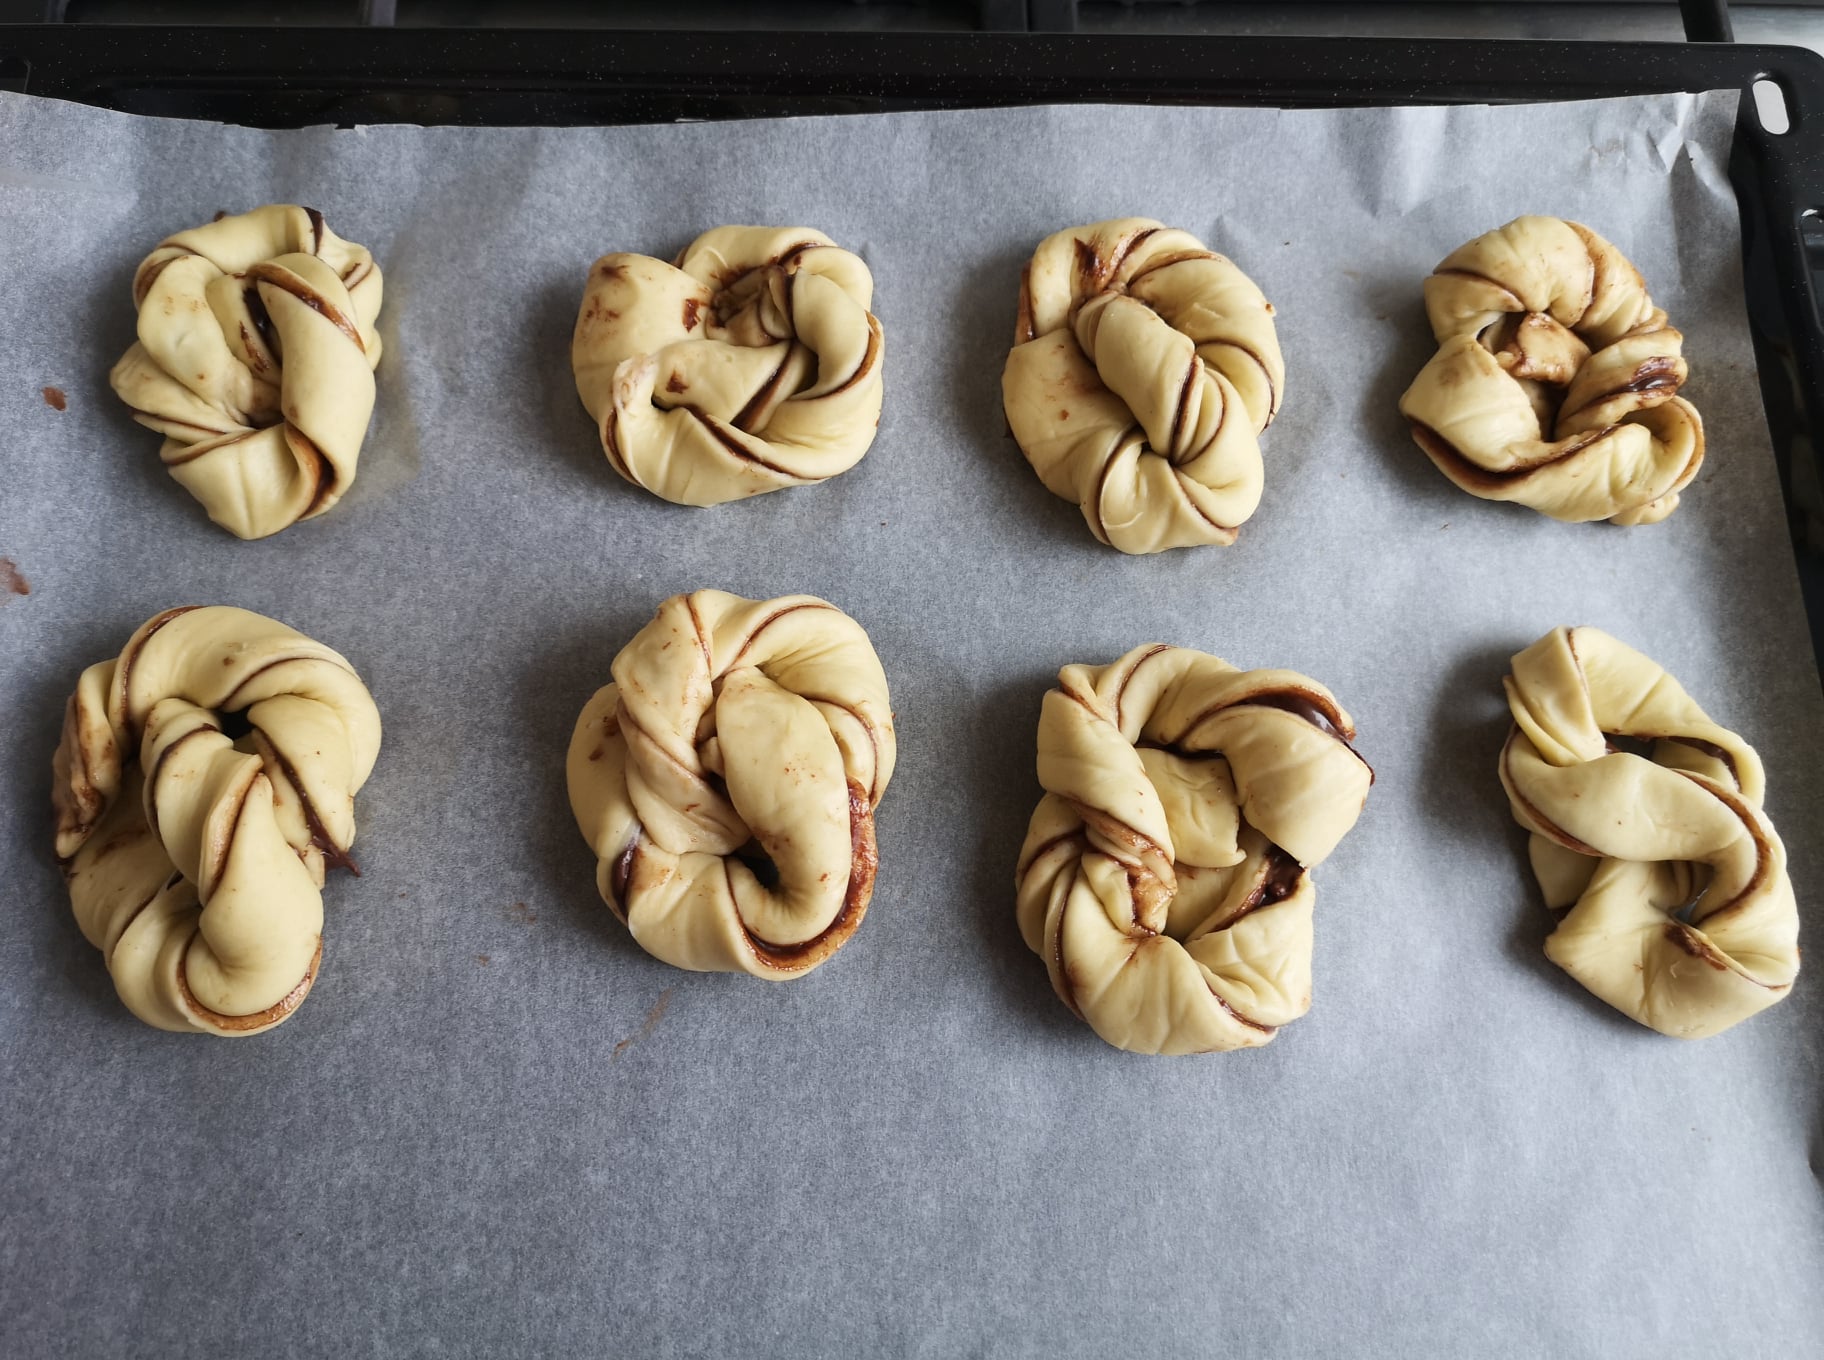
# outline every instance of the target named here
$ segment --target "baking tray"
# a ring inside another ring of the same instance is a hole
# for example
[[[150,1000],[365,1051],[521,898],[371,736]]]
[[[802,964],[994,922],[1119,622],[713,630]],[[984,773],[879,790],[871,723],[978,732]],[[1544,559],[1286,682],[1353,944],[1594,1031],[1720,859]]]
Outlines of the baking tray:
[[[319,70],[328,74],[298,72],[283,89],[287,97],[301,100],[314,99],[319,102],[311,106],[301,102],[294,107],[293,117],[268,119],[272,121],[317,122],[327,117],[330,121],[367,122],[385,121],[377,116],[371,108],[363,108],[364,102],[374,100],[389,88],[382,84],[358,85],[358,77],[347,85],[345,93],[328,87],[344,80],[345,76],[334,71],[335,64],[325,55]],[[133,90],[116,91],[122,96],[151,101],[175,101],[184,97],[184,91],[194,83],[214,90],[211,97],[223,100],[222,106],[208,111],[207,117],[236,117],[243,121],[256,121],[254,108],[248,107],[237,115],[227,103],[236,88],[242,92],[235,98],[247,98],[250,90],[257,92],[259,81],[274,81],[273,89],[279,88],[278,82],[287,78],[282,75],[260,74],[256,71],[257,80],[243,73],[238,75],[225,69],[214,78],[209,75],[206,63],[198,58],[179,64],[170,52],[163,55],[172,58],[165,85],[148,87],[143,72],[133,78]],[[528,115],[535,106],[547,113],[546,122],[588,121],[589,113],[574,111],[563,117],[555,102],[559,97],[530,77],[521,83],[496,64],[494,76],[474,77],[475,98],[494,100],[523,99],[531,101],[518,114],[508,111],[497,113],[501,121],[533,122],[539,120]],[[1745,213],[1751,210],[1747,205],[1754,204],[1753,211],[1761,216],[1757,219],[1763,223],[1758,248],[1767,264],[1768,277],[1772,282],[1772,291],[1769,295],[1773,300],[1775,321],[1781,317],[1779,275],[1771,266],[1774,234],[1764,225],[1771,212],[1764,206],[1769,200],[1769,191],[1752,147],[1738,149],[1737,160],[1749,163],[1746,170],[1738,169],[1738,175],[1746,174],[1749,188],[1742,191],[1741,196]],[[466,115],[464,100],[472,96],[465,95],[459,83],[447,75],[434,79],[399,69],[394,76],[402,84],[393,86],[391,92],[403,100],[408,97],[412,100],[445,99],[449,100],[447,116],[441,121],[483,121]],[[757,84],[779,74],[779,70],[749,69],[744,65],[747,75],[739,79],[732,78],[723,83],[721,91],[714,100],[705,98],[697,106],[699,113],[713,105],[724,112],[740,113],[757,111],[741,100],[758,101],[775,97],[758,94],[743,95],[743,80],[751,80]],[[105,40],[102,45],[112,47],[113,55],[108,59],[119,69],[134,65],[138,53],[148,46],[163,45],[167,35],[151,35],[89,34],[78,33],[70,35],[60,35],[59,42],[78,37],[86,41]],[[994,83],[978,71],[976,83],[968,85],[957,76],[952,83],[966,84],[966,88],[946,91],[944,100],[929,95],[921,97],[927,102],[973,103],[1008,103],[1006,90],[997,93],[989,87]],[[506,1173],[525,1178],[519,1183],[529,1188],[536,1187],[536,1193],[555,1198],[564,1196],[566,1192],[562,1182],[550,1177],[547,1167],[535,1156],[528,1156],[520,1167]],[[244,1195],[251,1206],[262,1202],[251,1180],[242,1178],[248,1176],[248,1169],[258,1165],[266,1150],[250,1142],[254,1150],[245,1163],[231,1164],[216,1183],[232,1192],[237,1189]],[[839,107],[865,108],[890,106],[883,102],[871,103],[871,100],[899,99],[892,107],[908,107],[917,103],[920,97],[912,94],[870,95],[860,89],[852,89],[836,97],[844,101]],[[1435,76],[1438,69],[1435,63],[1430,63],[1424,54],[1427,49],[1439,47],[1459,47],[1454,44],[1391,44],[1389,50],[1396,48],[1405,55],[1394,57],[1390,55],[1385,60],[1391,65],[1410,62],[1416,64],[1416,68],[1431,70]],[[1328,77],[1313,73],[1317,67],[1299,68],[1291,64],[1276,66],[1283,83],[1278,88],[1291,91],[1295,80],[1310,82],[1308,88],[1315,89],[1321,80],[1330,79],[1334,83],[1334,75]],[[282,34],[276,35],[260,34],[255,36],[262,47],[269,48],[271,60],[276,63],[293,63],[298,54],[287,50],[292,46],[292,35]],[[145,1276],[123,1268],[119,1262],[99,1260],[95,1262],[95,1274],[102,1277],[118,1274],[122,1281],[121,1288],[123,1297],[130,1299],[135,1281],[143,1280]],[[668,58],[670,65],[666,67],[679,79],[698,62],[706,60],[703,47],[710,39],[692,39],[695,49],[694,56],[673,51]],[[471,53],[478,66],[498,62],[507,48],[521,42],[527,35],[501,35],[501,46],[490,52],[485,44]],[[1085,66],[1095,65],[1088,48],[1103,50],[1106,65],[1106,52],[1136,46],[1128,43],[1104,43],[1085,45],[1071,42],[1067,48],[1078,53],[1073,59]],[[1362,72],[1355,99],[1345,99],[1340,102],[1395,102],[1390,95],[1372,88],[1368,83],[1372,67]],[[471,1326],[471,1319],[461,1311],[461,1298],[465,1291],[461,1284],[453,1282],[448,1286],[452,1306],[444,1325]],[[41,74],[47,69],[46,62],[34,58],[25,60],[26,88],[35,94],[58,93],[38,82],[35,73]],[[795,104],[769,105],[758,112],[827,111],[832,105],[819,103],[811,96],[805,95]],[[199,1290],[215,1289],[225,1298],[248,1295],[238,1289],[239,1277],[232,1281],[211,1280],[205,1277],[196,1281],[195,1287]],[[335,34],[337,48],[342,52],[342,64],[346,66],[351,52],[358,51],[366,40],[361,34]],[[554,1307],[561,1310],[565,1307],[564,1301],[529,1293],[526,1298],[527,1312],[535,1315],[541,1309]],[[1110,89],[1105,79],[1103,84],[1091,87],[1081,87],[1068,92],[1077,97],[1105,98],[1121,96],[1119,91]],[[725,54],[733,65],[739,59],[755,68],[764,68],[767,64],[764,48],[756,52],[739,54],[730,49]],[[889,48],[898,44],[871,42],[859,45],[875,49],[877,66],[882,69],[891,64]],[[638,92],[630,87],[641,85],[649,77],[629,75],[629,89],[616,93],[611,84],[607,94],[632,100]],[[832,59],[832,68],[844,71],[840,77],[824,74],[824,84],[842,84],[854,78],[853,74],[839,62]],[[1017,59],[1023,64],[1029,61],[1029,41],[1007,48],[1007,60]],[[221,1117],[226,1121],[244,1120],[240,1127],[258,1126],[258,1121],[233,1110],[222,1110]],[[178,106],[174,103],[156,104],[149,103],[128,105],[136,111],[159,111],[170,113]],[[919,1125],[915,1119],[906,1130],[907,1142],[913,1144],[919,1143],[921,1130],[927,1137],[932,1129]],[[654,1101],[658,1117],[681,1113],[680,1103]],[[837,1300],[837,1307],[856,1308],[865,1306],[865,1296],[850,1295]],[[1167,85],[1167,94],[1160,96],[1186,100],[1198,97],[1195,92]],[[518,1281],[511,1275],[512,1265],[507,1252],[502,1251],[500,1265],[503,1276],[517,1288]],[[1614,83],[1598,88],[1567,88],[1567,93],[1616,93]],[[1616,69],[1635,69],[1627,63],[1633,59],[1627,55],[1639,49],[1618,49]],[[1501,50],[1484,56],[1495,70],[1512,65],[1504,59]],[[580,85],[571,92],[581,103],[587,103],[594,94],[584,85]],[[207,34],[198,36],[200,40],[194,52],[201,53],[211,42],[219,40],[220,35]],[[181,1142],[183,1120],[173,1121],[179,1127],[175,1130],[162,1131],[155,1128],[146,1130],[153,1136],[149,1141],[156,1141],[161,1132],[176,1132]],[[1313,98],[1296,100],[1287,92],[1274,102],[1337,102],[1334,98],[1328,101]],[[592,1289],[605,1287],[604,1277],[593,1273],[584,1287]],[[615,1225],[611,1219],[603,1222],[603,1240],[613,1241]],[[1308,45],[1276,43],[1264,45],[1282,53],[1278,61],[1283,62],[1285,49]],[[1045,67],[1044,62],[1034,60],[1032,70],[1045,72],[1046,81],[1055,77],[1056,72]],[[300,1270],[299,1293],[309,1293],[311,1281],[307,1273]],[[816,81],[813,73],[803,71],[799,76],[805,88],[815,87]],[[296,1271],[297,1255],[287,1256],[282,1249],[274,1254],[282,1262],[288,1261]],[[1060,98],[1066,91],[1048,89],[1035,97],[1050,99]],[[697,88],[704,88],[707,82],[699,69],[690,79]],[[402,103],[394,117],[423,119],[426,115],[404,112]],[[479,1236],[490,1236],[485,1224],[474,1222],[471,1229]],[[57,1110],[47,1111],[43,1122],[46,1127],[54,1127]],[[1698,87],[1709,87],[1712,78],[1700,74],[1693,82]],[[400,35],[413,40],[403,45],[407,48],[422,46],[417,40],[424,35]],[[124,1175],[120,1181],[124,1192],[131,1192],[133,1181]],[[43,1205],[42,1212],[53,1213],[58,1211],[54,1200]],[[756,1251],[776,1245],[769,1239],[755,1244]],[[653,117],[675,116],[675,112],[668,114],[647,109],[647,115]],[[1789,96],[1789,104],[1796,109],[1802,108],[1798,96]],[[275,1236],[288,1230],[274,1223],[270,1229]],[[122,1308],[117,1315],[130,1319],[134,1316],[130,1309]],[[20,1241],[16,1249],[21,1253],[31,1250],[25,1241]],[[309,1335],[298,1339],[301,1346],[311,1349]],[[92,102],[104,102],[91,87],[89,96]],[[143,1167],[148,1164],[143,1158],[124,1163]],[[1816,85],[1816,71],[1811,69],[1807,73],[1814,89]],[[1788,205],[1808,201],[1805,197],[1795,195]],[[472,35],[454,35],[462,40],[465,49]],[[331,1315],[337,1311],[334,1307],[323,1309],[320,1301],[316,1307]],[[889,1288],[889,1281],[875,1281],[876,1288]],[[471,1299],[485,1296],[488,1291],[484,1289],[470,1295]],[[137,1130],[122,1130],[123,1138],[133,1137]],[[478,1207],[486,1202],[486,1196],[480,1196],[473,1201]],[[560,1140],[564,1137],[565,1131],[559,1128],[553,1135]],[[735,100],[734,104],[725,106],[719,102],[725,98]],[[84,962],[93,973],[93,960],[85,957]],[[1792,349],[1796,365],[1799,351],[1795,343]],[[631,1301],[616,1301],[621,1307],[633,1306]],[[929,47],[929,42],[921,40],[912,46]],[[840,1120],[833,1117],[830,1121],[832,1127],[840,1126]],[[1426,100],[1424,93],[1413,94],[1413,99]],[[73,64],[63,68],[67,74],[75,71]],[[409,1234],[410,1226],[409,1222],[402,1226],[402,1232]],[[1793,405],[1791,393],[1788,389],[1787,402],[1789,407]],[[995,713],[1004,713],[1009,710],[1003,704]],[[434,1193],[432,1187],[427,1183],[424,1194]],[[527,63],[539,59],[531,56],[523,56]],[[934,67],[939,64],[936,58],[927,56]],[[634,63],[623,51],[622,55],[632,67]],[[1800,125],[1804,127],[1804,113],[1799,112]],[[627,112],[624,121],[634,117],[634,112]],[[1809,297],[1809,282],[1805,284],[1805,297]],[[581,897],[588,895],[585,887],[578,892]],[[1674,53],[1683,53],[1688,49],[1670,49]],[[568,839],[569,827],[560,828]],[[221,84],[212,86],[211,81],[219,78]],[[672,99],[671,95],[660,92],[664,99]],[[1574,49],[1565,55],[1581,55]],[[1346,54],[1352,62],[1358,54]],[[1735,81],[1719,82],[1735,87]],[[1212,55],[1221,44],[1211,46]],[[1750,241],[1756,239],[1752,231],[1748,233]],[[596,473],[600,472],[599,465],[592,465]],[[1472,91],[1463,97],[1477,97]],[[787,49],[783,45],[778,50],[783,54]],[[1770,340],[1778,332],[1769,331]],[[504,103],[498,107],[506,110],[509,106]],[[1035,1228],[1042,1230],[1043,1224],[1035,1224]],[[827,45],[817,42],[813,46],[822,47]],[[1752,64],[1743,70],[1757,69]],[[593,42],[594,38],[584,35],[586,40]],[[247,1060],[252,1060],[256,1055],[250,1053]],[[1779,390],[1780,384],[1773,384],[1774,390]],[[1799,276],[1802,282],[1804,277],[1802,268]],[[1791,335],[1791,327],[1786,327],[1786,333]],[[41,1211],[34,1204],[33,1213]],[[605,1058],[603,1062],[612,1062],[613,1058]],[[380,878],[379,872],[374,874],[376,881]],[[1237,97],[1233,102],[1246,102]],[[184,50],[181,42],[176,50]],[[119,1052],[124,1053],[131,1050],[123,1048]],[[353,1259],[360,1260],[358,1251]],[[533,45],[543,45],[541,39]],[[972,45],[966,40],[962,46]],[[940,1110],[936,1118],[943,1118]],[[713,65],[704,69],[715,70]],[[1803,266],[1802,255],[1798,262]],[[1763,363],[1763,369],[1771,367]],[[1817,410],[1815,405],[1807,409]],[[1016,815],[1025,809],[1017,809]]]
[[[1734,88],[1744,92],[1730,172],[1741,208],[1745,279],[1760,379],[1815,650],[1824,655],[1824,496],[1818,451],[1824,444],[1824,337],[1816,296],[1824,249],[1824,57],[1798,47],[1727,44],[1005,34],[716,33],[679,31],[164,28],[23,25],[0,30],[0,87],[141,114],[277,127],[328,124],[591,125],[1069,102],[1228,104],[1292,107],[1544,101]],[[1763,80],[1779,87],[1791,125],[1770,132],[1755,114],[1751,87]]]

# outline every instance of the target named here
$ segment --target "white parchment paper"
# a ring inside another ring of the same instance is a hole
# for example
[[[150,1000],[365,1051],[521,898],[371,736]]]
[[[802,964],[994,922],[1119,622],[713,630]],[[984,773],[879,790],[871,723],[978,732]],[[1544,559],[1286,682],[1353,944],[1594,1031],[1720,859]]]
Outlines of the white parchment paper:
[[[1824,1349],[1820,977],[1742,1028],[1692,1046],[1657,1037],[1593,1002],[1540,955],[1547,927],[1495,777],[1506,658],[1557,623],[1593,623],[1650,652],[1762,751],[1811,940],[1818,937],[1824,728],[1745,327],[1736,208],[1724,175],[1734,94],[1531,107],[1298,112],[1088,107],[590,130],[235,130],[0,96],[0,549],[31,587],[0,606],[0,1158],[0,1348],[15,1354],[1740,1356]],[[1319,872],[1315,1007],[1262,1052],[1148,1061],[1109,1050],[1058,1004],[1012,922],[1012,864],[1033,802],[1037,703],[1058,669],[1159,639],[1319,677],[1351,708],[1379,780],[1360,824]],[[244,1043],[159,1035],[130,1018],[73,922],[49,845],[49,759],[74,678],[160,608],[223,601],[273,614],[349,655],[380,702],[387,744],[361,804],[360,876],[333,880],[321,981],[293,1021]],[[864,928],[830,965],[790,986],[676,972],[642,955],[599,902],[563,790],[565,740],[616,650],[666,594],[700,587],[827,596],[869,628],[894,688],[902,761],[879,818],[880,885]],[[1277,305],[1290,375],[1260,510],[1233,547],[1124,559],[1042,488],[1005,435],[998,388],[1023,259],[1054,228],[1129,213],[1183,225],[1238,260]],[[814,224],[868,259],[887,342],[887,405],[873,452],[834,482],[706,512],[665,506],[613,477],[572,388],[567,346],[586,266],[611,248],[663,255],[724,222]],[[1651,529],[1564,525],[1456,492],[1410,444],[1394,403],[1430,351],[1418,281],[1455,245],[1524,211],[1583,219],[1629,253],[1684,333],[1711,456],[1674,519]],[[212,528],[105,386],[132,333],[132,267],[167,232],[269,201],[304,201],[380,257],[388,278],[379,406],[353,493],[329,517],[250,545]]]

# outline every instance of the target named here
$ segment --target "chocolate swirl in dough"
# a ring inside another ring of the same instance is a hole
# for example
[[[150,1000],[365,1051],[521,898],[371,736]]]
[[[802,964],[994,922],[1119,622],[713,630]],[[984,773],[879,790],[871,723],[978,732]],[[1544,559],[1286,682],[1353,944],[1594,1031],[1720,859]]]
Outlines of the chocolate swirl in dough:
[[[142,1020],[161,1029],[244,1036],[287,1019],[309,992],[321,958],[325,866],[346,865],[355,834],[353,803],[380,750],[380,720],[370,695],[348,662],[337,653],[273,620],[239,609],[215,606],[169,609],[139,628],[118,657],[85,669],[68,706],[53,769],[57,848],[79,927],[103,954],[122,1001]]]
[[[702,971],[741,971],[772,980],[798,977],[830,957],[859,926],[872,894],[876,867],[874,814],[894,768],[896,745],[885,675],[861,625],[830,604],[804,595],[754,602],[715,590],[669,598],[612,663],[613,682],[593,696],[577,721],[567,758],[569,797],[581,831],[599,858],[598,888],[646,951],[678,967]]]
[[[1125,553],[1146,554],[1177,547],[1229,543],[1259,504],[1264,478],[1258,437],[1278,411],[1285,376],[1270,305],[1245,273],[1190,235],[1145,218],[1101,222],[1056,233],[1039,244],[1023,275],[1015,342],[1002,375],[1004,406],[1011,433],[1047,489],[1078,503],[1092,534]]]
[[[314,208],[274,204],[170,236],[141,262],[134,279],[138,340],[112,370],[110,383],[140,423],[166,436],[160,455],[173,477],[201,502],[212,520],[244,540],[264,537],[329,510],[352,484],[375,400],[374,371],[382,346],[374,326],[382,301],[382,274],[366,248],[337,238]]]
[[[1670,515],[1704,459],[1704,439],[1700,415],[1678,393],[1688,374],[1680,334],[1653,303],[1637,270],[1613,245],[1579,223],[1528,215],[1475,239],[1448,256],[1424,282],[1425,305],[1439,347],[1399,403],[1423,452],[1459,487],[1483,499],[1520,502],[1555,519],[1632,525],[1656,522]]]
[[[1045,960],[1057,994],[1109,1044],[1143,1054],[1179,1054],[1260,1046],[1310,1007],[1314,890],[1307,870],[1327,857],[1359,816],[1374,775],[1351,746],[1354,725],[1326,688],[1286,670],[1241,671],[1214,657],[1181,647],[1139,646],[1109,666],[1067,665],[1042,703],[1037,772],[1046,792],[1032,817],[1017,869],[1017,916],[1025,942]]]
[[[1759,756],[1740,736],[1715,724],[1660,665],[1597,629],[1560,627],[1515,657],[1504,687],[1515,724],[1500,757],[1500,775],[1516,820],[1530,832],[1530,861],[1548,907],[1564,914],[1545,944],[1546,954],[1597,996],[1645,1025],[1674,1037],[1699,1038],[1720,1032],[1786,996],[1799,970],[1798,915],[1782,843],[1761,808],[1765,780]],[[1645,756],[1616,748],[1613,738],[1651,744]]]
[[[828,479],[856,465],[876,436],[883,391],[882,330],[871,311],[872,277],[861,259],[810,228],[721,227],[696,238],[673,264],[637,254],[606,254],[591,267],[573,338],[572,359],[578,394],[597,425],[607,460],[622,477],[673,503],[707,506]]]

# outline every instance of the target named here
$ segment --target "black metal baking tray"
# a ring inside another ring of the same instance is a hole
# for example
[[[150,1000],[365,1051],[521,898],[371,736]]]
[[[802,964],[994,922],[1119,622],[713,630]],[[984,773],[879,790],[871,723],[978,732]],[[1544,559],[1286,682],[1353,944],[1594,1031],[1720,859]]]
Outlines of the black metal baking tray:
[[[1093,101],[1315,106],[1538,101],[1734,88],[1745,95],[1730,170],[1741,208],[1749,312],[1814,645],[1824,655],[1824,512],[1818,450],[1824,447],[1824,332],[1815,298],[1824,252],[1824,59],[1803,48],[1728,44],[1001,34],[619,32],[546,30],[149,28],[24,25],[0,29],[0,87],[138,113],[272,126],[401,122],[483,125],[599,124]],[[1791,125],[1778,133],[1760,123],[1750,91],[1761,80],[1778,87]]]

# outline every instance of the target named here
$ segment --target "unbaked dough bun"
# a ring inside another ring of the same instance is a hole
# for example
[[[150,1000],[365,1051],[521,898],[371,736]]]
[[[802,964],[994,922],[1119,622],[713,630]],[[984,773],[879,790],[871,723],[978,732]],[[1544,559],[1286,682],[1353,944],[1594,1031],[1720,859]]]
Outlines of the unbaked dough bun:
[[[1032,817],[1017,869],[1017,917],[1025,942],[1045,960],[1058,996],[1111,1045],[1143,1054],[1179,1054],[1261,1046],[1310,1007],[1314,890],[1308,871],[1331,853],[1361,812],[1374,775],[1351,745],[1355,727],[1332,694],[1314,680],[1286,670],[1242,671],[1217,658],[1185,648],[1151,644],[1104,666],[1068,665],[1043,701],[1038,736],[1038,777],[1046,792]]]
[[[860,925],[873,892],[877,862],[873,817],[895,766],[896,744],[885,675],[863,628],[834,605],[805,595],[753,602],[718,590],[671,597],[614,658],[611,682],[590,698],[576,724],[567,757],[568,793],[579,827],[598,858],[599,893],[643,948],[662,961],[697,971],[738,971],[777,981],[801,976],[834,955]]]
[[[1548,908],[1563,914],[1545,946],[1546,955],[1597,996],[1643,1024],[1674,1037],[1701,1038],[1722,1031],[1787,996],[1799,969],[1798,914],[1782,843],[1761,808],[1765,778],[1758,754],[1738,734],[1716,725],[1659,664],[1597,629],[1559,627],[1515,657],[1505,687],[1514,725],[1500,757],[1500,776],[1516,821],[1530,833],[1530,861]],[[1642,753],[1617,748],[1620,741],[1642,744]]]
[[[596,423],[607,460],[620,476],[675,504],[707,506],[828,479],[855,466],[876,436],[883,394],[883,342],[881,324],[871,313],[872,279],[865,262],[814,229],[728,226],[712,230],[694,240],[673,263],[627,252],[605,255],[591,267],[573,336],[572,360],[578,395]]]
[[[355,836],[354,799],[373,767],[382,739],[379,715],[367,688],[343,656],[279,623],[242,609],[214,606],[171,609],[143,624],[117,657],[87,668],[69,702],[53,766],[56,843],[79,927],[102,953],[121,999],[138,1018],[161,1029],[237,1036],[266,1030],[288,1018],[309,992],[320,964],[325,869],[348,865]]]
[[[1128,554],[1147,554],[1178,547],[1230,543],[1259,504],[1264,476],[1258,437],[1278,412],[1285,375],[1270,304],[1243,271],[1191,235],[1149,219],[1129,217],[1061,231],[1041,241],[1023,275],[1015,337],[1001,380],[1005,412],[1012,435],[1047,489],[1078,504],[1095,538]]]
[[[383,348],[374,327],[382,302],[382,273],[366,248],[338,238],[315,209],[273,204],[167,237],[139,266],[133,284],[138,340],[115,366],[109,380],[136,420],[165,436],[160,456],[171,475],[202,504],[212,520],[244,540],[262,538],[331,509],[353,482],[375,400],[374,372]]]
[[[1469,242],[1448,256],[1424,282],[1425,304],[1439,348],[1399,401],[1420,449],[1459,487],[1483,499],[1519,502],[1555,519],[1574,522],[1604,520],[1621,525],[1651,524],[1670,515],[1703,461],[1704,435],[1698,412],[1677,393],[1688,376],[1681,335],[1653,303],[1639,272],[1613,245],[1580,223],[1527,215]]]

